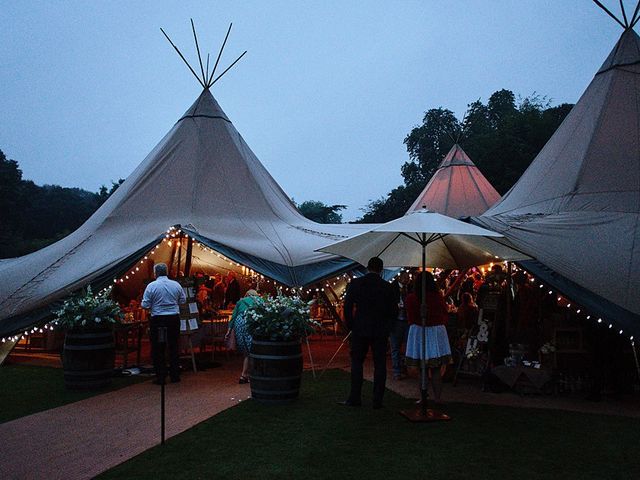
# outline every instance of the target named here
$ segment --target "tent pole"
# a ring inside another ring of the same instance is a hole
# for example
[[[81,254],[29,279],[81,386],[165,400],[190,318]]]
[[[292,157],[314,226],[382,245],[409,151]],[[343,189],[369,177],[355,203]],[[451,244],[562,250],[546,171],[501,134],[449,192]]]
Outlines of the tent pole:
[[[640,381],[640,364],[638,359],[637,352],[635,346],[635,342],[633,341],[631,341],[631,345],[634,357],[636,368],[637,370],[638,378]]]
[[[507,262],[507,294],[506,315],[505,332],[507,338],[510,338],[510,334],[512,329],[513,313],[513,302],[514,298],[512,296],[513,289],[512,274],[512,262]]]
[[[168,275],[171,275],[172,270],[175,263],[176,247],[176,245],[174,241],[172,244],[170,256],[170,260],[168,268]],[[177,272],[176,270],[176,274],[174,278],[177,278]]]
[[[163,29],[161,28],[160,30],[179,55],[180,57],[203,88],[206,88],[205,85],[182,54],[180,51],[171,40]]]
[[[203,66],[202,60],[197,37],[194,24],[193,19],[190,19],[196,47],[199,63],[202,75],[203,83],[204,81],[206,85],[206,80],[207,80]]]
[[[186,277],[190,276],[190,274],[192,263],[192,258],[193,238],[189,235],[188,240],[186,252],[185,269],[185,275]]]
[[[624,22],[627,27],[629,26],[628,18],[627,17],[623,2],[622,0],[619,0],[620,5],[623,17]]]
[[[211,82],[211,85],[215,84],[219,79],[223,77],[225,73],[227,73],[243,56],[247,53],[246,49],[232,64],[219,75]]]
[[[637,17],[639,9],[640,9],[640,0],[639,0],[634,11],[631,21],[629,24],[629,28],[633,28],[638,19]]]
[[[594,3],[599,7],[613,19],[623,28],[626,29],[627,27],[626,25],[622,23],[619,19],[598,0],[593,0]]]
[[[178,240],[179,243],[177,257],[176,278],[180,278],[180,270],[181,262],[182,246],[183,240],[182,231],[179,235]]]
[[[221,47],[217,58],[211,73],[207,80],[207,88],[213,84],[211,82],[212,80],[218,65],[220,59],[226,44],[229,35],[232,27],[232,23],[230,23],[230,25],[226,34],[225,38]]]

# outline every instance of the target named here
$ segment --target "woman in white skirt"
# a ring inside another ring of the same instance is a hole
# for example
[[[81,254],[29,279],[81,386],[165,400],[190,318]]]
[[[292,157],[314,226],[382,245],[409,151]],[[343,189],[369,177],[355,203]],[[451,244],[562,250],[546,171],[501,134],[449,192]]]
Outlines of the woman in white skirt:
[[[424,272],[418,275],[413,285],[413,291],[407,295],[405,302],[409,327],[406,357],[407,366],[419,369],[422,357],[423,328],[420,316],[420,308],[422,301],[422,277],[424,276],[426,283],[426,298],[427,314],[425,331],[426,343],[426,366],[428,370],[428,375],[433,391],[435,403],[441,403],[442,385],[441,367],[448,365],[451,361],[451,352],[446,329],[448,318],[448,312],[444,299],[438,289],[431,272]]]

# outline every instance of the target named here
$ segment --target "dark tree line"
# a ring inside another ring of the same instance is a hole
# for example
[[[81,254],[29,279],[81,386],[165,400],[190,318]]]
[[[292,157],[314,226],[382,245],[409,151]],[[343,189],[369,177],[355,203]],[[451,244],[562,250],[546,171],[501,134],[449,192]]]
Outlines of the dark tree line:
[[[22,179],[22,173],[16,160],[8,160],[0,149],[0,232],[0,258],[8,258],[23,255],[39,249],[64,237],[76,229],[98,209],[123,181],[114,184],[109,188],[102,186],[97,194],[78,188],[70,188],[53,185],[38,186],[34,182]]]
[[[485,104],[480,99],[470,104],[465,118],[460,122],[450,110],[441,107],[426,111],[421,125],[414,127],[404,140],[410,158],[401,168],[404,184],[394,189],[385,197],[369,202],[359,222],[368,223],[385,222],[403,215],[411,205],[434,173],[438,165],[457,139],[472,160],[499,193],[504,194],[520,177],[572,108],[571,103],[552,107],[547,99],[534,94],[517,102],[515,96],[511,91],[503,89],[494,93]]]

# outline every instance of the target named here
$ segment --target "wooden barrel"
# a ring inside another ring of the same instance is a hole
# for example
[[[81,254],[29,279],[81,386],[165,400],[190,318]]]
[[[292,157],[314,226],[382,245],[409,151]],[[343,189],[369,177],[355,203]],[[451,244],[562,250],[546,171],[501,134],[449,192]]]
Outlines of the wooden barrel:
[[[67,332],[65,339],[63,353],[63,370],[65,387],[72,390],[89,390],[102,388],[110,384],[112,380],[115,361],[115,347],[113,333],[110,329],[105,331]]]
[[[253,339],[250,355],[250,382],[252,397],[262,403],[274,403],[278,404],[289,403],[298,398],[303,364],[302,351],[300,341],[277,341],[259,340]]]

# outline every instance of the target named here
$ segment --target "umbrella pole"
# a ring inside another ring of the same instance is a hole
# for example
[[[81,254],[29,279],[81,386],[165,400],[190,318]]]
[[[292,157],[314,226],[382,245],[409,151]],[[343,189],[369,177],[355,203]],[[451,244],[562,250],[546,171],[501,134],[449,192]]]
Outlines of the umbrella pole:
[[[426,234],[423,234],[421,243],[422,249],[422,274],[421,289],[422,297],[420,311],[422,330],[421,363],[420,361],[421,371],[420,379],[421,401],[419,410],[404,410],[399,412],[410,421],[419,423],[451,420],[451,417],[442,413],[427,409],[427,378],[426,355],[426,316],[427,312],[426,293],[426,246],[428,242],[426,240]]]
[[[420,313],[422,326],[421,365],[421,416],[427,416],[427,380],[426,357],[426,313],[427,308],[426,301],[426,274],[423,272],[426,272],[426,246],[423,242],[422,247],[422,265],[421,286],[421,302]]]

